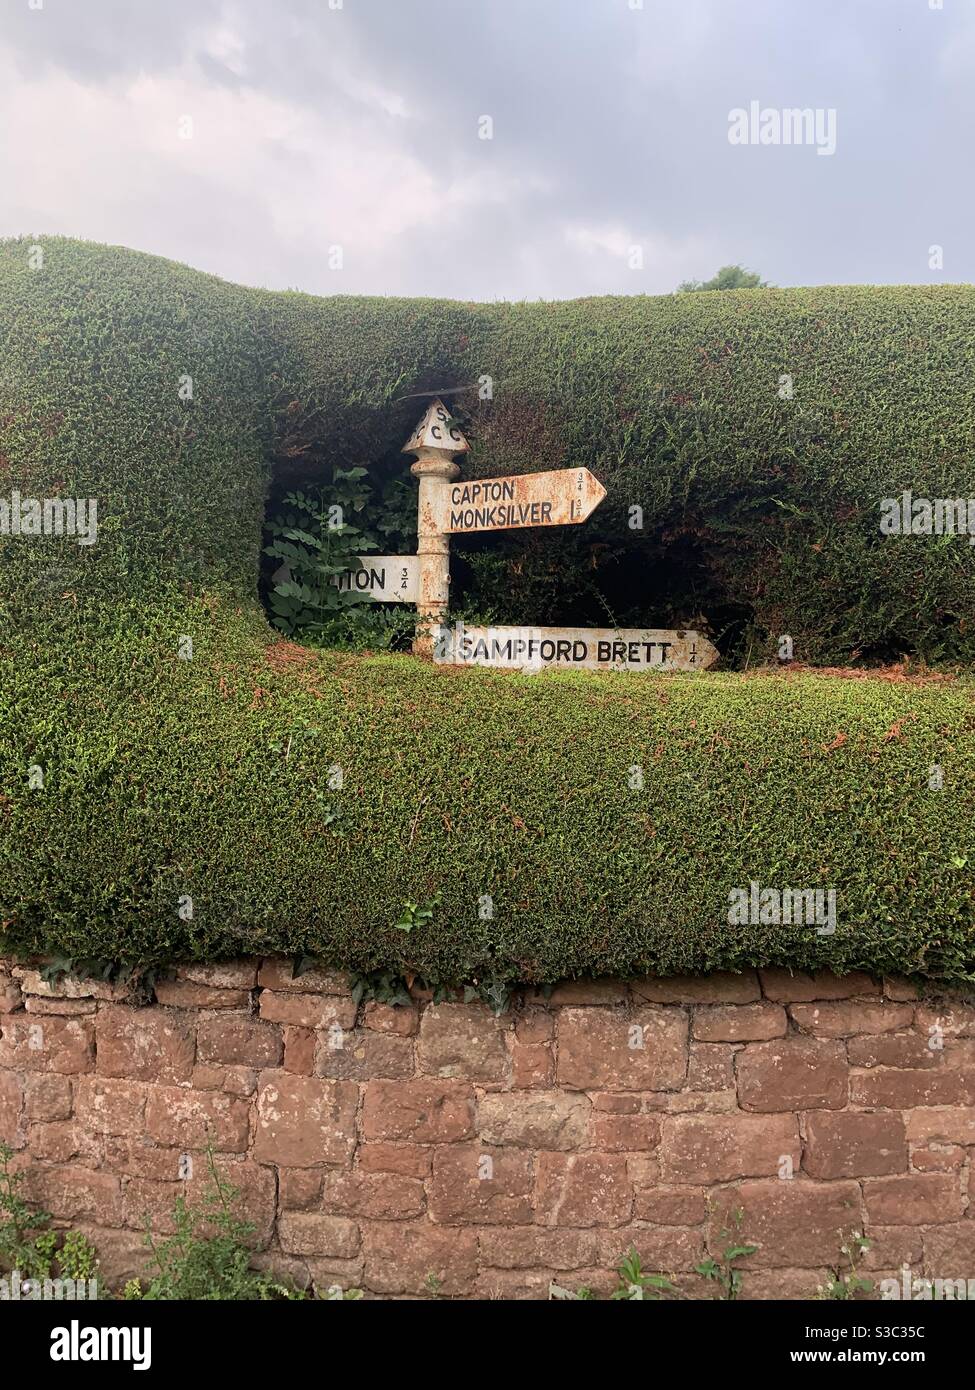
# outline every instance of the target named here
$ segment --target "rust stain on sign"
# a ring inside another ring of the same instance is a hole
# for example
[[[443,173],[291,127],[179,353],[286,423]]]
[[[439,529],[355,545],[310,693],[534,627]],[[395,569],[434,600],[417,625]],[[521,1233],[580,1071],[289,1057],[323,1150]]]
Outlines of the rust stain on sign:
[[[494,627],[457,625],[453,628],[441,628],[434,638],[434,659],[445,664],[490,666],[529,671],[545,668],[644,671],[708,670],[720,656],[711,642],[692,630],[564,628],[504,626]]]
[[[572,524],[584,522],[606,495],[606,490],[587,468],[577,468],[474,481],[455,481],[439,490],[435,502],[436,526],[446,534]]]

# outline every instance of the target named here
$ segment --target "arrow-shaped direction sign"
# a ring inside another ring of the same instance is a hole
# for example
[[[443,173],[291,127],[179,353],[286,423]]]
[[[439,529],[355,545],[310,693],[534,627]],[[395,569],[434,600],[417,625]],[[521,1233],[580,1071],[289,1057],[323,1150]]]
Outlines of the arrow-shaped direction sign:
[[[682,630],[523,627],[512,626],[472,627],[459,623],[452,628],[442,627],[434,634],[434,660],[448,664],[489,666],[532,671],[542,668],[642,671],[706,670],[713,665],[720,655],[714,645],[694,631]]]
[[[417,603],[419,587],[419,556],[390,556],[374,555],[370,556],[358,556],[359,568],[344,570],[332,579],[340,590],[355,592],[377,602],[394,602]]]
[[[436,526],[441,533],[450,534],[541,526],[576,524],[585,521],[606,494],[606,490],[587,468],[576,468],[465,482],[453,482],[438,489],[435,507]]]

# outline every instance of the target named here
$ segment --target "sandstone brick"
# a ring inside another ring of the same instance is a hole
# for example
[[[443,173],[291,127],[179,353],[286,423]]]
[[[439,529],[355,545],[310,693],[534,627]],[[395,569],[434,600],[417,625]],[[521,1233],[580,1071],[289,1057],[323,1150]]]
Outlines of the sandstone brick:
[[[162,1182],[175,1182],[179,1176],[182,1156],[180,1149],[160,1146],[144,1135],[120,1136],[106,1134],[100,1137],[103,1160],[102,1169],[123,1176],[147,1178]]]
[[[935,1225],[953,1222],[961,1217],[963,1208],[959,1179],[956,1175],[948,1173],[928,1173],[899,1176],[866,1181],[862,1187],[869,1221],[881,1225]]]
[[[350,1160],[355,1141],[355,1117],[359,1091],[354,1083],[302,1077],[282,1072],[264,1072],[257,1102],[257,1125],[254,1143],[254,1156],[258,1161],[292,1167],[309,1167],[321,1164],[344,1164]]]
[[[820,1000],[843,1000],[860,996],[880,995],[880,983],[861,972],[852,972],[841,977],[828,971],[808,973],[794,972],[779,968],[759,969],[759,975],[766,998],[782,1003],[797,1003]]]
[[[707,1213],[704,1197],[700,1187],[677,1187],[655,1186],[637,1189],[633,1199],[633,1215],[635,1220],[644,1220],[656,1226],[699,1226]]]
[[[767,1001],[745,1005],[723,1005],[697,1008],[695,1012],[692,1027],[692,1037],[705,1042],[734,1042],[770,1040],[785,1035],[788,1026],[785,1011],[781,1006]]]
[[[630,985],[631,992],[635,1000],[663,1004],[747,1004],[758,1000],[762,997],[755,971],[747,971],[740,974],[729,972],[716,972],[709,975],[674,977],[665,979],[647,978],[632,981]]]
[[[44,980],[37,968],[16,966],[11,973],[18,979],[23,993],[49,999],[80,1000],[124,1001],[132,996],[132,987],[129,983],[115,984],[102,980],[63,976],[55,982]]]
[[[176,975],[178,979],[218,989],[251,991],[257,984],[258,961],[252,958],[213,964],[191,963],[177,967]]]
[[[685,1090],[708,1092],[735,1089],[734,1060],[736,1049],[729,1045],[692,1042],[690,1048],[688,1071]]]
[[[926,1270],[936,1272],[945,1278],[965,1277],[971,1278],[975,1269],[975,1220],[969,1219],[962,1222],[934,1226],[923,1231],[924,1262]]]
[[[245,990],[223,989],[186,980],[159,980],[155,986],[156,1001],[161,1005],[186,1009],[226,1009],[237,1010],[248,1009],[250,1005],[250,993]]]
[[[360,1144],[357,1155],[359,1170],[368,1173],[393,1173],[422,1179],[430,1175],[433,1149],[410,1144],[377,1142]]]
[[[939,1003],[918,1005],[915,1012],[915,1025],[922,1034],[927,1035],[934,1029],[938,1029],[949,1037],[975,1038],[975,1006],[968,1005],[952,1001],[944,1001]]]
[[[284,1052],[283,1069],[293,1074],[311,1076],[314,1071],[315,1056],[318,1044],[318,1035],[313,1028],[284,1027]]]
[[[636,1114],[645,1113],[652,1109],[662,1108],[662,1102],[665,1098],[652,1093],[598,1092],[591,1093],[590,1098],[594,1111],[616,1114]]]
[[[658,1146],[660,1135],[660,1121],[657,1115],[650,1113],[620,1114],[597,1112],[593,1117],[592,1139],[595,1147],[605,1152],[652,1151]]]
[[[427,1185],[430,1215],[437,1222],[457,1224],[515,1224],[531,1222],[532,1218],[533,1167],[531,1154],[524,1150],[493,1149],[486,1145],[464,1143],[438,1148],[433,1157],[432,1173]]]
[[[548,1009],[528,1007],[515,1018],[515,1036],[518,1042],[527,1045],[537,1045],[549,1043],[554,1035],[554,1019]]]
[[[268,958],[261,962],[258,974],[258,984],[262,989],[342,996],[349,994],[349,978],[346,972],[317,968],[305,971],[295,978],[293,971],[293,962],[286,958]]]
[[[731,1181],[741,1176],[754,1177],[777,1174],[784,1156],[789,1156],[798,1170],[800,1153],[798,1127],[793,1114],[762,1115],[669,1116],[663,1119],[660,1151],[661,1171],[666,1181],[690,1184]]]
[[[195,1037],[191,1019],[182,1011],[169,1011],[158,1006],[140,1009],[111,1004],[99,1010],[95,1024],[98,1072],[107,1076],[165,1083],[189,1080],[195,1059]]]
[[[904,1121],[898,1114],[834,1112],[810,1112],[805,1121],[806,1135],[803,1167],[811,1176],[822,1179],[886,1175],[907,1172],[908,1158]]]
[[[428,1006],[421,1019],[418,1048],[418,1062],[422,1072],[444,1078],[458,1078],[483,1082],[499,1082],[504,1080],[508,1070],[508,1057],[503,1026],[482,1004],[442,1004]]]
[[[638,1221],[644,1221],[663,1226],[693,1227],[702,1223],[706,1215],[705,1195],[701,1188],[688,1186],[670,1186],[656,1184],[646,1188],[637,1188],[635,1192],[633,1216]]]
[[[401,1083],[382,1081],[369,1082],[363,1087],[362,1138],[381,1140],[407,1140],[417,1143],[448,1143],[468,1138],[474,1131],[474,1093],[471,1087],[463,1083],[420,1080]]]
[[[0,1067],[25,1072],[40,1072],[71,1075],[87,1071],[92,1061],[93,1026],[89,1020],[55,1017],[38,1020],[19,1014],[0,1015]]]
[[[655,1154],[631,1153],[626,1156],[628,1176],[636,1191],[647,1189],[654,1186],[658,1186],[661,1182],[659,1157]]]
[[[31,1126],[29,1138],[30,1151],[32,1159],[64,1164],[76,1159],[83,1164],[96,1166],[97,1148],[97,1137],[89,1134],[74,1120],[35,1123]]]
[[[74,1017],[91,1015],[96,1012],[97,1004],[93,999],[50,999],[34,996],[27,996],[24,1001],[25,1010],[29,1015]]]
[[[975,1146],[975,1107],[949,1106],[945,1107],[924,1107],[911,1110],[906,1117],[908,1139],[915,1143],[934,1140],[946,1143]]]
[[[200,1020],[197,1032],[197,1044],[198,1056],[200,1061],[244,1066],[258,1070],[277,1066],[281,1060],[283,1048],[282,1035],[279,1028],[250,1017],[208,1017]]]
[[[192,1089],[202,1090],[222,1090],[228,1094],[243,1097],[252,1095],[256,1089],[258,1073],[250,1068],[210,1064],[195,1066],[191,1078]]]
[[[760,1248],[743,1263],[750,1270],[798,1267],[835,1266],[840,1257],[840,1245],[852,1229],[862,1230],[860,1188],[855,1181],[813,1182],[797,1179],[746,1181],[724,1194],[712,1217],[708,1244],[713,1254],[719,1252],[729,1239],[721,1233],[723,1227],[737,1236],[734,1226],[729,1223],[729,1211],[741,1209],[740,1233],[744,1242],[757,1244]]]
[[[354,1080],[393,1079],[408,1079],[414,1075],[413,1041],[408,1037],[374,1031],[358,1030],[342,1034],[340,1039],[330,1031],[319,1034],[314,1069],[316,1075]],[[334,1046],[337,1039],[343,1043],[341,1047]]]
[[[378,1220],[403,1219],[421,1215],[425,1211],[426,1199],[422,1181],[401,1174],[384,1172],[370,1173],[359,1170],[355,1172],[329,1172],[324,1175],[322,1206],[324,1211]]]
[[[644,1007],[629,1012],[567,1008],[560,1013],[557,1026],[558,1045],[557,1076],[559,1084],[570,1089],[671,1090],[678,1088],[686,1077],[688,1019],[685,1010]]]
[[[619,1226],[631,1218],[633,1204],[633,1192],[627,1169],[626,1157],[620,1154],[589,1153],[568,1155],[545,1152],[538,1155],[536,1196],[537,1222],[549,1226],[588,1227],[598,1225]]]
[[[363,1027],[377,1031],[407,1037],[415,1035],[419,1026],[419,1013],[415,1006],[383,1004],[373,1000],[366,1004],[363,1013]]]
[[[513,1089],[549,1088],[553,1086],[555,1081],[555,1059],[551,1043],[527,1044],[515,1040],[511,1047],[511,1085]]]
[[[865,1107],[903,1109],[949,1105],[968,1106],[975,1104],[975,1076],[967,1075],[963,1071],[914,1069],[906,1070],[883,1067],[878,1067],[870,1071],[851,1072],[850,1099],[853,1104]]]
[[[354,1025],[357,1011],[354,1001],[349,997],[344,997],[293,992],[273,992],[265,989],[260,996],[260,1016],[267,1021],[314,1029],[326,1029],[334,1025],[344,1030],[350,1029]]]
[[[277,1226],[281,1249],[287,1253],[331,1258],[350,1259],[358,1254],[361,1242],[359,1226],[347,1218],[321,1213],[291,1211],[282,1212],[278,1219]]]
[[[280,1208],[288,1210],[301,1210],[320,1207],[324,1173],[324,1168],[279,1168],[278,1173],[279,1199]]]
[[[26,1110],[28,1118],[38,1121],[53,1121],[68,1119],[72,1112],[73,1098],[71,1077],[42,1073],[28,1075],[25,1085]],[[4,1130],[0,1124],[0,1134]]]
[[[12,1147],[19,1147],[22,1137],[21,1127],[24,1107],[24,1089],[21,1079],[14,1071],[0,1071],[0,1141],[6,1142]]]
[[[801,1031],[825,1038],[839,1038],[862,1034],[877,1034],[895,1031],[909,1027],[913,1019],[913,1007],[908,1004],[897,1004],[883,1000],[845,1000],[832,1002],[792,1004],[789,1013]]]
[[[49,1211],[56,1219],[74,1224],[86,1220],[96,1221],[101,1225],[113,1227],[122,1225],[122,1198],[119,1177],[113,1174],[63,1164],[56,1167],[43,1167],[32,1165],[26,1169],[24,1195],[35,1204]]]
[[[145,1083],[90,1075],[79,1078],[76,1084],[76,1111],[79,1121],[93,1131],[104,1134],[123,1135],[142,1131],[148,1088]]]
[[[702,1092],[680,1091],[666,1098],[666,1102],[663,1107],[668,1113],[681,1114],[730,1114],[739,1110],[735,1090],[714,1092]]]
[[[186,1148],[205,1148],[209,1142],[217,1152],[244,1152],[248,1145],[250,1107],[245,1100],[214,1091],[199,1091],[173,1086],[150,1087],[146,1108],[145,1127],[148,1135],[161,1144]]]
[[[748,1045],[737,1057],[738,1094],[741,1106],[746,1111],[777,1112],[789,1110],[842,1107],[847,1103],[848,1071],[844,1047],[841,1042],[791,1036],[781,1040]]]
[[[546,1001],[550,1007],[573,1006],[617,1006],[627,1002],[629,995],[626,982],[618,979],[608,978],[565,981],[554,988]]]
[[[477,1267],[477,1233],[471,1230],[438,1227],[430,1221],[362,1223],[362,1235],[365,1258],[364,1281],[369,1290],[382,1294],[422,1295],[428,1291],[431,1275],[445,1297],[462,1297],[472,1291]]]
[[[919,999],[919,992],[917,987],[904,977],[885,977],[883,981],[884,996],[896,1002],[911,1002]]]
[[[914,1031],[898,1033],[888,1033],[875,1036],[866,1035],[850,1037],[847,1046],[848,1060],[852,1066],[866,1068],[881,1066],[905,1069],[914,1067],[931,1068],[941,1065],[941,1054],[928,1048],[925,1039]]]
[[[478,1131],[482,1142],[494,1145],[509,1145],[556,1150],[574,1149],[584,1143],[587,1134],[591,1108],[589,1100],[584,1096],[559,1092],[530,1091],[525,1093],[487,1094],[480,1099],[477,1106]]]
[[[573,1270],[596,1264],[599,1234],[595,1229],[566,1229],[532,1226],[516,1227],[506,1226],[497,1228],[484,1228],[479,1232],[480,1260],[482,1266],[500,1269],[518,1269]]]
[[[6,970],[0,970],[0,1014],[13,1012],[21,1008],[23,1003],[23,995],[18,982]]]

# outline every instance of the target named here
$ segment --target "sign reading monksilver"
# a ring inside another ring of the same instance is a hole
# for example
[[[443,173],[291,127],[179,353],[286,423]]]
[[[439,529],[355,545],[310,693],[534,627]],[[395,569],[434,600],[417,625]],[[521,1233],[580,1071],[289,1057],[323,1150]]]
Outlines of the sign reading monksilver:
[[[558,470],[467,482],[457,481],[444,485],[437,493],[435,518],[438,529],[447,534],[581,523],[585,521],[606,495],[606,490],[587,468]]]

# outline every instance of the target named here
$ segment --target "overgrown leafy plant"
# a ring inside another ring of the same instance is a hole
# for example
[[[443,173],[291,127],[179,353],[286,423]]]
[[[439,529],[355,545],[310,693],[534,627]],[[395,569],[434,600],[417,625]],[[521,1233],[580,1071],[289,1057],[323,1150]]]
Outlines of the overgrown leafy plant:
[[[95,1277],[98,1265],[95,1248],[83,1233],[73,1230],[63,1233],[48,1229],[52,1218],[50,1212],[34,1208],[20,1193],[24,1175],[12,1169],[13,1151],[8,1144],[0,1140],[0,1266],[19,1271],[24,1280],[54,1278],[88,1280]]]
[[[855,1299],[859,1295],[872,1293],[873,1281],[862,1276],[859,1272],[859,1266],[865,1252],[870,1249],[871,1243],[857,1230],[845,1238],[841,1235],[841,1258],[836,1267],[829,1269],[827,1282],[818,1289],[816,1298],[826,1301],[847,1301]]]
[[[211,1148],[207,1150],[209,1182],[198,1205],[192,1207],[183,1195],[176,1199],[173,1212],[174,1234],[158,1242],[147,1217],[145,1242],[151,1253],[149,1281],[130,1280],[122,1294],[126,1300],[149,1300],[258,1301],[304,1299],[307,1294],[274,1278],[270,1273],[250,1269],[251,1253],[245,1242],[254,1229],[253,1223],[240,1220],[231,1208],[239,1192],[218,1173]]]
[[[423,903],[407,899],[398,919],[394,924],[395,928],[408,934],[416,928],[424,925],[431,921],[442,900],[442,895],[439,891]]]
[[[719,1233],[725,1243],[717,1258],[710,1257],[695,1266],[695,1272],[706,1280],[716,1283],[720,1289],[719,1298],[732,1302],[737,1299],[743,1284],[743,1275],[735,1262],[756,1252],[759,1247],[742,1240],[743,1209],[737,1207],[730,1215],[733,1231],[724,1225]]]
[[[274,573],[269,600],[272,620],[280,630],[310,644],[335,647],[402,647],[415,622],[413,611],[379,606],[356,590],[337,586],[341,574],[358,568],[358,555],[379,550],[382,545],[415,529],[415,494],[403,479],[389,479],[378,489],[362,466],[345,469],[334,465],[329,478],[313,492],[294,491],[284,496],[284,510],[268,522],[267,531],[272,539],[263,552],[282,564]]]
[[[658,1301],[666,1294],[676,1294],[679,1290],[665,1275],[648,1273],[643,1270],[640,1257],[635,1247],[630,1247],[617,1269],[619,1285],[610,1295],[612,1301]]]

